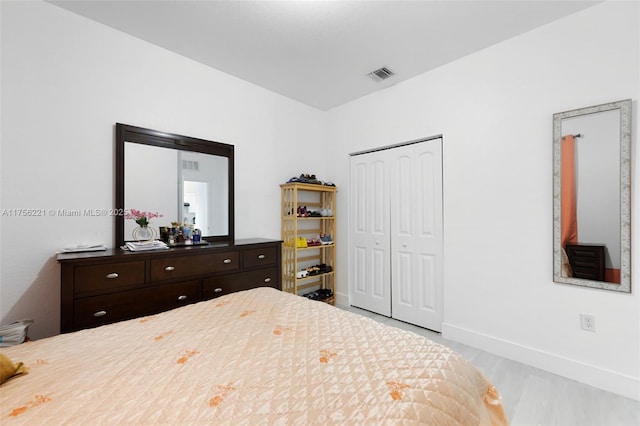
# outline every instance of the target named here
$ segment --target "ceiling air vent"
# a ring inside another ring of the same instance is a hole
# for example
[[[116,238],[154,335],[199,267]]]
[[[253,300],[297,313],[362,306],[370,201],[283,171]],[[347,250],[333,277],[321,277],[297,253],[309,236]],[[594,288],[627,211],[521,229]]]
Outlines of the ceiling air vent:
[[[368,76],[377,82],[384,80],[394,75],[392,71],[385,67],[383,67],[369,73]]]
[[[188,170],[199,171],[199,165],[198,161],[186,160],[182,160],[182,169],[184,170]]]

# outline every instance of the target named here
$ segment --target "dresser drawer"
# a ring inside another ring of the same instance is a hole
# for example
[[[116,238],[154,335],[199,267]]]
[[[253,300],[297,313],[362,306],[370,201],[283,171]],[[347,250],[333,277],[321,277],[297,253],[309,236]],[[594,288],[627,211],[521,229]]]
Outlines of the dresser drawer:
[[[247,268],[272,265],[276,264],[278,257],[278,247],[264,247],[266,248],[251,249],[243,251],[243,266]]]
[[[568,257],[573,271],[573,277],[577,278],[600,281],[605,281],[605,252],[604,245],[574,244],[566,244],[566,252]]]
[[[126,285],[142,284],[145,280],[145,261],[134,261],[130,262],[111,263],[87,266],[77,266],[74,270],[74,293],[79,294],[101,290],[108,290]]]
[[[279,270],[277,266],[276,267],[259,269],[247,272],[236,274],[217,277],[213,277],[203,280],[202,294],[204,299],[210,299],[238,291],[246,290],[258,287],[270,286],[275,288],[279,288]]]
[[[92,327],[141,316],[148,315],[175,308],[199,301],[199,284],[197,280],[187,282],[158,286],[103,295],[76,299],[74,303],[74,328],[76,329]]]
[[[151,278],[152,282],[176,278],[181,278],[219,272],[226,272],[238,270],[240,266],[238,251],[231,251],[227,252],[217,252],[204,255],[188,256],[178,256],[155,259],[151,260]]]

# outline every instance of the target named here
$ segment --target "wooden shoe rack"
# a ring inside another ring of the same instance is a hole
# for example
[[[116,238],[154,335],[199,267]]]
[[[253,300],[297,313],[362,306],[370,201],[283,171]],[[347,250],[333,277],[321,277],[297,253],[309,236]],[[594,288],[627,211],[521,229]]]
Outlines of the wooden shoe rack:
[[[296,183],[281,184],[281,233],[283,242],[282,255],[282,290],[288,292],[301,295],[320,289],[330,289],[333,296],[322,301],[335,305],[335,249],[336,187],[318,184]],[[299,239],[316,240],[320,234],[331,235],[333,243],[314,246],[300,247]],[[326,265],[331,271],[298,278],[298,273],[317,265]],[[299,208],[305,208],[307,212],[322,212],[321,216],[314,215],[298,216]]]

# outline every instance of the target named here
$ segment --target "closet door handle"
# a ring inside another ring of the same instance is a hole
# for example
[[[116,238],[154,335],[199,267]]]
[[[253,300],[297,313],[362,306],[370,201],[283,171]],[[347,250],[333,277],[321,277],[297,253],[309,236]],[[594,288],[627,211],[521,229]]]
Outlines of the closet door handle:
[[[114,273],[110,273],[106,275],[106,278],[109,279],[114,279],[119,277],[118,273],[112,272]]]
[[[96,312],[92,315],[95,317],[96,317],[96,318],[105,316],[107,313],[107,312],[103,310],[101,311]]]
[[[230,259],[224,259],[223,263],[228,264],[229,264],[233,261]]]
[[[175,267],[173,266],[168,266],[163,269],[166,271],[171,271],[175,270]]]
[[[261,254],[256,257],[259,259],[265,259],[266,256],[263,254]]]
[[[264,282],[267,283],[271,282],[271,278],[268,277],[264,279]]]
[[[177,298],[179,302],[180,301],[183,301],[187,299],[188,297],[186,295],[182,295]]]
[[[214,291],[214,293],[219,293],[223,291],[223,289],[221,288],[216,288],[212,291]]]

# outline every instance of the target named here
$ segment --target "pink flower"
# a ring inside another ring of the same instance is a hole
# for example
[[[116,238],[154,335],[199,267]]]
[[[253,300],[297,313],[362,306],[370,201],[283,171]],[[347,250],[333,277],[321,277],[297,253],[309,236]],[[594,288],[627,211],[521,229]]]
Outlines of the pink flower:
[[[150,219],[156,218],[163,217],[163,215],[157,212],[146,212],[135,209],[131,209],[125,213],[125,219],[132,219],[140,226],[144,227],[148,226]]]

